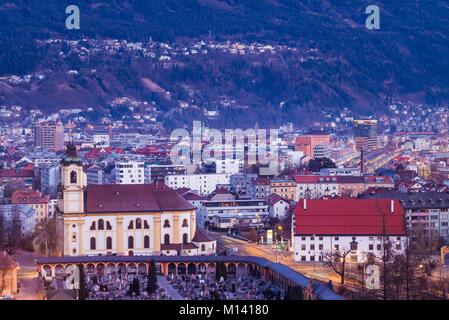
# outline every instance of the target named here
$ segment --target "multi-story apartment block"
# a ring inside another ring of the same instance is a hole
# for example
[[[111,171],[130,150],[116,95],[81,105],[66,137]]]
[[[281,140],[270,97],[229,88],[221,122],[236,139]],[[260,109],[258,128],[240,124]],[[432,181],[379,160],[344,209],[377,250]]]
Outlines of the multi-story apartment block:
[[[409,193],[403,192],[392,192],[388,193],[369,194],[361,196],[364,198],[386,198],[397,199],[405,210],[407,227],[410,233],[410,241],[418,241],[421,237],[428,246],[432,241],[434,245],[441,240],[447,243],[449,242],[449,194],[446,192],[413,192]]]
[[[166,176],[173,175],[183,175],[187,173],[187,170],[185,165],[148,165],[146,169],[147,169],[148,184],[149,183],[160,182],[164,182]]]
[[[130,161],[128,162],[118,162],[116,165],[116,184],[145,184],[145,166],[144,162],[138,162]]]
[[[211,193],[216,190],[218,185],[229,185],[230,181],[230,174],[193,174],[191,175],[171,175],[165,177],[165,185],[169,187],[174,189],[187,188],[192,190],[202,195],[207,195]]]
[[[53,151],[62,151],[64,147],[64,128],[62,122],[49,122],[47,123],[39,123],[35,126],[34,133],[34,143],[35,147],[40,147],[46,150]]]
[[[236,227],[251,226],[261,224],[269,215],[269,208],[265,200],[259,199],[231,199],[221,200],[215,200],[203,201],[199,214],[199,223],[207,228],[228,229]]]
[[[41,192],[30,189],[26,189],[24,190],[18,190],[13,193],[11,199],[11,203],[14,205],[23,205],[31,207],[35,212],[35,216],[36,222],[41,222],[47,220],[49,216],[49,206],[50,196],[41,194]]]
[[[385,176],[328,176],[306,175],[301,176],[295,176],[295,180],[297,185],[297,194],[298,198],[316,199],[325,196],[346,196],[355,197],[363,193],[370,187],[394,188],[394,182],[392,178]]]
[[[295,180],[291,179],[274,179],[270,181],[271,193],[274,194],[279,195],[279,196],[288,200],[292,200],[297,201],[298,198],[297,187]]]

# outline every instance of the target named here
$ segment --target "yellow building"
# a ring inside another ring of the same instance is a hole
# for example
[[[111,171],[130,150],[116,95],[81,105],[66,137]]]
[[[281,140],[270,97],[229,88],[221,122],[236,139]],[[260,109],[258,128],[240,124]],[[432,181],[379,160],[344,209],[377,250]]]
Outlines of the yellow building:
[[[271,192],[273,194],[275,194],[285,199],[297,201],[298,200],[297,191],[297,185],[295,181],[286,179],[287,180],[273,180],[270,182]]]
[[[86,181],[81,159],[77,156],[75,146],[69,145],[62,159],[61,173],[63,190],[58,205],[63,216],[64,232],[64,255],[74,256],[85,255],[89,256],[114,254],[123,255],[172,255],[179,254],[190,255],[205,254],[201,251],[204,246],[195,241],[196,223],[195,208],[175,191],[161,184],[125,185],[127,184],[93,185],[86,186]]]

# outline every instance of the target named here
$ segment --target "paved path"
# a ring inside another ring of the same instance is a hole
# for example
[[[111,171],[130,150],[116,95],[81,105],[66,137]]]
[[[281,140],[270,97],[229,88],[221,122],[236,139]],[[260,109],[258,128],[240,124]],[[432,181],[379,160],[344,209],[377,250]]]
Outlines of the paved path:
[[[15,296],[17,300],[43,300],[43,289],[41,284],[38,279],[37,267],[36,266],[35,261],[39,256],[32,253],[22,251],[18,251],[18,252],[12,256],[19,262],[20,268],[18,272],[18,280],[21,285],[19,293]]]
[[[165,289],[169,296],[174,300],[187,300],[186,298],[181,296],[176,289],[174,289],[166,279],[164,276],[157,276],[158,284],[161,288]]]

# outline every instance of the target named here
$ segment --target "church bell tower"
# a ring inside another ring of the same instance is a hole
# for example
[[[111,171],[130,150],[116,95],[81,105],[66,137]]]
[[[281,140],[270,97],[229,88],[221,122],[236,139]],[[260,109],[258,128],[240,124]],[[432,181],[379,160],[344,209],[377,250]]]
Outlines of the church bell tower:
[[[86,183],[82,160],[77,155],[76,147],[71,143],[69,143],[61,161],[61,174],[62,198],[59,207],[63,214],[78,213],[83,213],[84,209],[84,191]]]

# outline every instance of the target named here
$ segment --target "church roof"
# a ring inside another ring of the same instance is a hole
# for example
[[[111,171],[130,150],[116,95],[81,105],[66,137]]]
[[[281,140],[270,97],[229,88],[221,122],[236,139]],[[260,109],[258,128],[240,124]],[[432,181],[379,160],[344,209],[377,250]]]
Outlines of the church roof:
[[[118,212],[149,212],[172,211],[194,210],[195,208],[179,194],[174,190],[164,186],[153,184],[128,185],[124,184],[112,184],[108,185],[88,185],[85,198],[85,213],[101,213],[105,212],[109,213]]]

